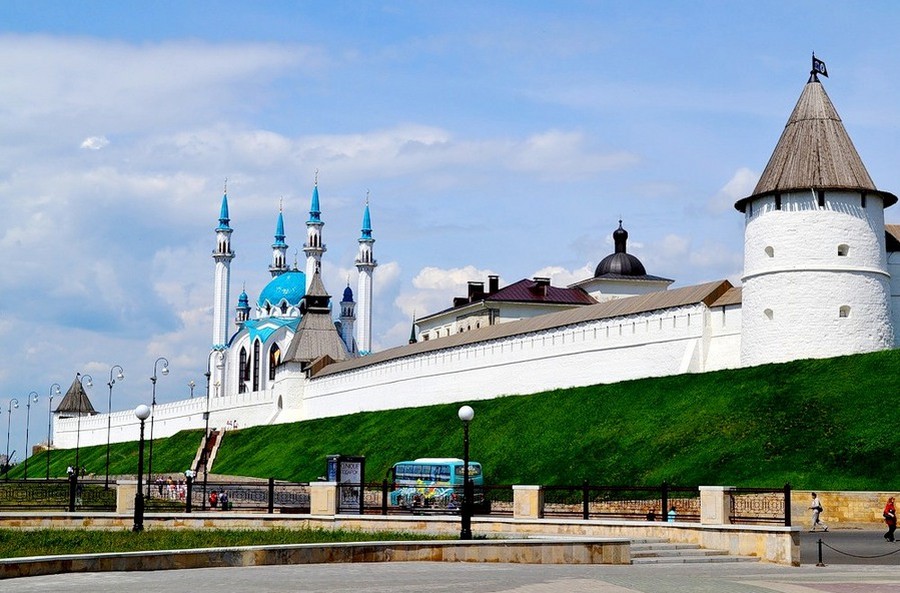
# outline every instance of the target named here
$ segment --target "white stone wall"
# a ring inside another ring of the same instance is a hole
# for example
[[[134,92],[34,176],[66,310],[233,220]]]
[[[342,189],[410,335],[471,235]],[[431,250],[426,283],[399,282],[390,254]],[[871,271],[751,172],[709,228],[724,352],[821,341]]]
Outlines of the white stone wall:
[[[868,195],[863,209],[859,192],[826,192],[824,207],[819,207],[816,194],[810,191],[781,195],[781,208],[777,210],[774,195],[748,203],[745,232],[745,274],[743,279],[741,361],[745,366],[804,358],[819,358],[891,348],[894,342],[890,311],[889,287],[884,242],[883,204],[878,196]]]
[[[445,351],[433,352],[310,381],[304,388],[304,418],[316,418],[375,410],[411,407],[468,400],[488,399],[504,395],[532,393],[550,389],[606,383],[643,377],[703,371],[707,360],[713,360],[718,368],[738,365],[736,357],[711,353],[702,344],[709,342],[706,306],[696,305],[660,313],[649,313],[621,319],[599,321]]]

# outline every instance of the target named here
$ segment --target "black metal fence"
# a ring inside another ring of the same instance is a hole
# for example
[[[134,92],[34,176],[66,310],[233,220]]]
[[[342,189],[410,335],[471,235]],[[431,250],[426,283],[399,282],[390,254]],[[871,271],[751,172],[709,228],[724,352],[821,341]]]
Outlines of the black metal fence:
[[[0,482],[0,511],[26,511],[38,509],[45,510],[73,511],[77,510],[103,512],[116,510],[116,488],[105,488],[104,480],[52,479],[54,480],[7,480]]]
[[[700,511],[699,488],[669,485],[665,482],[658,486],[614,486],[592,485],[585,481],[581,486],[544,486],[544,517],[564,517],[588,519],[623,519],[665,521],[669,519],[685,522],[699,521]]]
[[[658,486],[601,486],[585,482],[577,486],[547,486],[543,488],[543,515],[549,518],[611,519],[700,522],[700,488],[669,485],[665,482]],[[307,514],[311,509],[309,484],[270,480],[198,481],[174,484],[153,484],[145,507],[147,511],[227,511]],[[341,484],[338,488],[338,512],[348,514],[409,515],[459,515],[463,495],[462,487],[436,490],[428,487],[395,490],[393,484],[385,480],[379,483]],[[56,510],[83,511],[116,511],[116,487],[105,488],[103,480],[73,480],[12,480],[0,482],[0,511]],[[766,524],[791,525],[791,487],[787,483],[782,489],[738,488],[731,490],[729,518],[733,524]],[[513,487],[508,484],[474,487],[473,513],[477,515],[513,516]]]
[[[730,497],[730,522],[736,524],[778,524],[790,527],[792,523],[791,510],[791,487],[788,483],[782,489],[747,488],[736,488],[731,490]]]

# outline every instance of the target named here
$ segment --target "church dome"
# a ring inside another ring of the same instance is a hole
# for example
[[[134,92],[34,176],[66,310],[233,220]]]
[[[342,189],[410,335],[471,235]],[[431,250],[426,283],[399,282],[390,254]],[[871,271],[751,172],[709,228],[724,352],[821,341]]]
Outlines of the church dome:
[[[261,292],[257,303],[260,308],[265,308],[267,303],[272,307],[279,307],[283,301],[286,301],[288,306],[297,306],[305,295],[306,279],[305,273],[296,269],[291,269],[273,278]]]
[[[628,234],[622,227],[622,222],[620,219],[618,228],[613,232],[613,236],[615,247],[615,252],[605,257],[598,265],[595,271],[594,278],[606,275],[629,276],[646,276],[646,272],[645,268],[638,258],[626,252],[626,245]]]

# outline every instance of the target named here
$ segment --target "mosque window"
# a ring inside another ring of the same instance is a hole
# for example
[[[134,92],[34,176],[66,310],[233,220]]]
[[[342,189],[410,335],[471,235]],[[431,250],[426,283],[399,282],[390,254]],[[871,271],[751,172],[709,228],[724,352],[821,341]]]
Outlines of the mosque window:
[[[238,389],[239,393],[246,393],[246,381],[249,379],[247,353],[246,349],[242,347],[239,353],[239,366]]]
[[[253,374],[252,379],[253,385],[252,390],[255,392],[259,390],[259,382],[260,360],[260,340],[255,340],[253,347]]]
[[[839,308],[839,317],[841,318],[845,318],[849,317],[850,313],[850,307],[846,305],[844,305]]]
[[[771,246],[767,246],[764,251],[770,258],[774,257],[774,248]]]
[[[281,361],[281,354],[280,349],[277,343],[272,345],[269,352],[269,369],[268,376],[270,381],[274,381],[276,368]]]
[[[282,315],[286,315],[288,309],[287,302],[283,300],[280,308]]]
[[[849,252],[849,245],[845,244],[840,244],[838,247],[838,256],[847,256]]]
[[[774,316],[772,309],[768,308],[764,310],[764,314],[767,319],[772,320]]]

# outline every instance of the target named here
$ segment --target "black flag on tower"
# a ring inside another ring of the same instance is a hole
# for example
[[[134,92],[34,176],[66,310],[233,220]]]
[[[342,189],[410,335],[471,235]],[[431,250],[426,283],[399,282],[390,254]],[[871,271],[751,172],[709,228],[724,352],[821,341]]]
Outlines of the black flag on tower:
[[[827,69],[825,63],[817,58],[813,53],[812,60],[812,69],[813,73],[822,75],[828,77]]]

